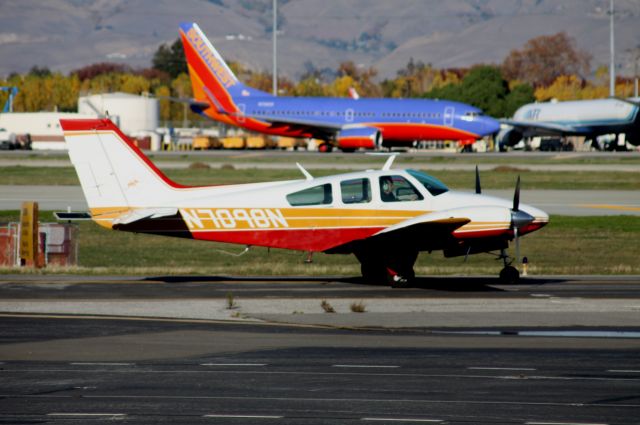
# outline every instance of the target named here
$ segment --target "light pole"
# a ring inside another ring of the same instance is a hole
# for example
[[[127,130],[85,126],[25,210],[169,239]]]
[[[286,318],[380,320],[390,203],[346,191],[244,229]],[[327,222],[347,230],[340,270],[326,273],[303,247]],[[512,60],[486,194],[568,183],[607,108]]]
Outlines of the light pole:
[[[615,97],[615,66],[614,43],[614,1],[610,0],[610,12],[609,10],[610,18],[610,93],[610,97]]]
[[[278,91],[277,84],[277,0],[273,0],[273,22],[272,29],[273,35],[272,33],[273,41],[273,72],[272,70],[273,78],[272,85],[273,95],[277,97],[277,89]]]

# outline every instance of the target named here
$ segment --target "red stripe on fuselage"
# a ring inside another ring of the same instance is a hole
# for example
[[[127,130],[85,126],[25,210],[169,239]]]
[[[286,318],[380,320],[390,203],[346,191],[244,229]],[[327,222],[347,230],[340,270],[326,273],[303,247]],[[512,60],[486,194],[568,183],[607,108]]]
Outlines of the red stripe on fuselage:
[[[377,228],[352,228],[328,229],[271,230],[231,231],[216,231],[192,232],[193,239],[231,243],[256,246],[308,251],[321,252],[352,241],[369,237],[383,229],[381,226]]]

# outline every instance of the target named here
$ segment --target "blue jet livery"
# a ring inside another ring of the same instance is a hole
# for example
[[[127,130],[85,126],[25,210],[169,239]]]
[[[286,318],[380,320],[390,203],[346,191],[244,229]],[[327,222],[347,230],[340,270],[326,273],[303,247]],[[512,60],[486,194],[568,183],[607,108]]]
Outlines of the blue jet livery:
[[[360,148],[371,149],[399,145],[410,146],[415,140],[445,140],[474,141],[488,135],[496,134],[499,129],[499,122],[485,115],[477,108],[462,103],[443,100],[373,98],[365,99],[317,97],[278,97],[242,84],[237,78],[195,22],[180,25],[180,31],[195,99],[190,103],[193,110],[209,118],[252,131],[274,135],[294,137],[311,137],[325,141],[319,148],[323,152],[335,146],[348,152]]]

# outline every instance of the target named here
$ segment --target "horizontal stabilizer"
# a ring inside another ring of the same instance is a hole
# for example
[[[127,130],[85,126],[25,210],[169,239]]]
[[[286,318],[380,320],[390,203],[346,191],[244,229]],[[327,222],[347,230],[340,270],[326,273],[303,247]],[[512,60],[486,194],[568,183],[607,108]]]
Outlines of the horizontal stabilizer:
[[[54,212],[54,216],[57,220],[66,221],[77,221],[90,220],[93,218],[89,212]]]
[[[138,221],[145,219],[152,219],[176,215],[178,211],[178,209],[174,207],[165,207],[163,208],[145,208],[132,210],[126,214],[123,215],[113,221],[113,225],[126,225]]]

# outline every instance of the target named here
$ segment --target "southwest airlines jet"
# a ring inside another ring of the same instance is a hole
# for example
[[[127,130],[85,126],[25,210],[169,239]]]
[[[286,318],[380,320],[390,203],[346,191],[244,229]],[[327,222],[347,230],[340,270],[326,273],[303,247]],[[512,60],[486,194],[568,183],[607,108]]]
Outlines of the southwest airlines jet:
[[[196,23],[184,23],[179,27],[195,99],[190,102],[192,110],[209,118],[252,131],[274,135],[296,137],[312,137],[326,141],[318,147],[322,151],[329,151],[334,145],[347,152],[360,148],[375,149],[383,146],[408,145],[417,140],[476,140],[499,131],[499,122],[482,114],[481,110],[462,103],[440,100],[406,99],[364,99],[309,97],[277,97],[242,84],[236,77]]]

